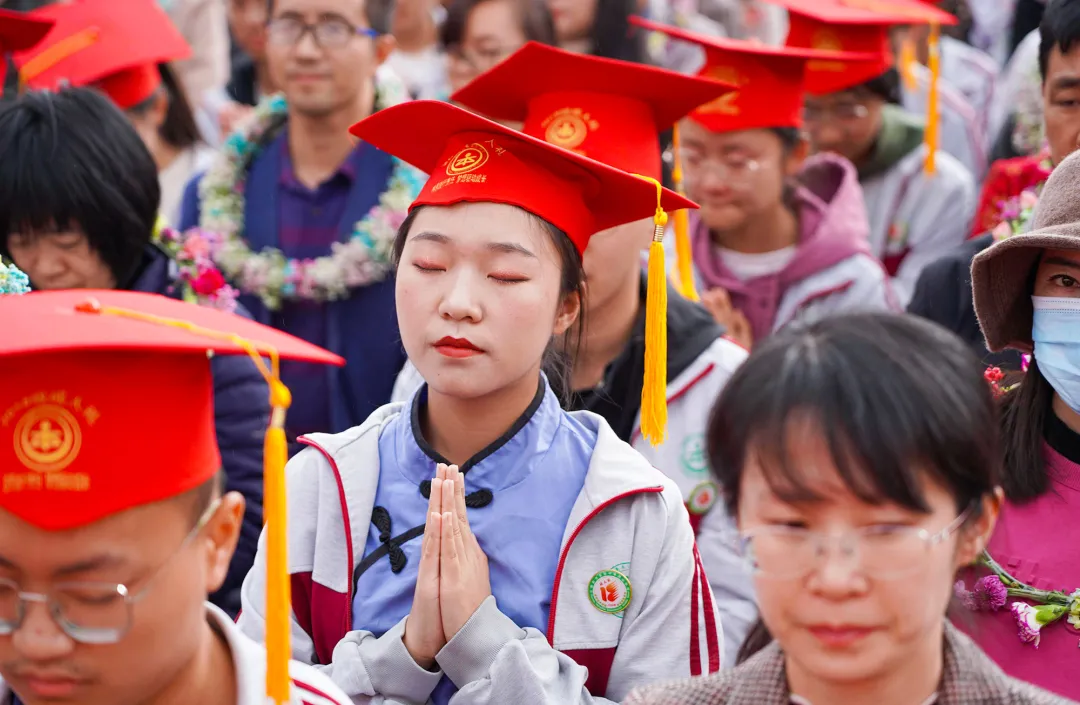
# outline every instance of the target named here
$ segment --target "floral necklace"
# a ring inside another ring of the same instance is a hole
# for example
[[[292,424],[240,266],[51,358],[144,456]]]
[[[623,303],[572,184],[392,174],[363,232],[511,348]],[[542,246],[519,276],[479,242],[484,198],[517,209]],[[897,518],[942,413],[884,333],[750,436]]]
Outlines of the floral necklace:
[[[995,242],[1026,232],[1028,226],[1033,216],[1043,187],[1052,169],[1052,165],[1048,157],[1039,165],[1044,177],[1037,185],[1027,188],[1018,195],[1001,201],[999,205],[1002,220],[992,231],[992,235]]]
[[[2,259],[0,259],[0,295],[17,294],[22,294],[30,292],[30,283],[27,275],[13,265],[4,265]]]
[[[242,128],[228,137],[219,156],[201,181],[199,191],[202,206],[200,227],[184,233],[183,238],[196,237],[195,251],[204,251],[239,292],[257,296],[268,309],[277,311],[285,300],[331,301],[346,298],[351,289],[384,280],[390,271],[393,239],[427,178],[420,172],[396,158],[386,192],[382,193],[377,204],[356,224],[349,241],[332,244],[332,255],[310,259],[287,258],[278,248],[269,247],[255,253],[244,239],[245,185],[250,164],[284,127],[288,114],[284,97],[277,95],[262,101]],[[389,73],[376,78],[376,110],[408,101],[408,94],[401,80]]]
[[[1061,591],[1043,590],[1024,584],[1012,576],[989,555],[985,550],[977,563],[992,570],[992,574],[977,581],[970,592],[962,580],[955,583],[954,592],[964,606],[973,611],[995,612],[1005,608],[1009,597],[1016,597],[1027,601],[1014,601],[1009,607],[1017,624],[1019,640],[1038,648],[1042,628],[1065,617],[1070,625],[1080,630],[1080,589],[1068,594]]]

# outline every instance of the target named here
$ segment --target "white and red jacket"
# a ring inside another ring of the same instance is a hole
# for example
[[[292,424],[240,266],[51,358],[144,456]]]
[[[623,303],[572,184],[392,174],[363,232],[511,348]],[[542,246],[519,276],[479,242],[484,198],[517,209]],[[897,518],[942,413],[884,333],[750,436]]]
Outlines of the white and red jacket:
[[[425,703],[444,673],[460,688],[455,698],[473,705],[578,705],[618,702],[637,685],[719,671],[724,646],[717,610],[678,488],[615,434],[601,417],[585,412],[573,412],[578,419],[597,428],[597,438],[584,483],[564,532],[559,563],[552,588],[547,633],[517,627],[489,598],[437,656],[440,672],[425,671],[410,657],[402,641],[405,619],[381,636],[352,628],[353,575],[365,546],[380,470],[378,442],[382,427],[406,407],[393,403],[377,410],[363,425],[337,435],[317,434],[302,440],[310,446],[291,460],[287,468],[289,572],[292,576],[294,658],[317,666],[358,703]],[[239,627],[254,640],[265,636],[265,533],[253,568],[244,583]],[[590,582],[598,572],[627,564],[634,597],[622,615],[604,614],[590,602]]]

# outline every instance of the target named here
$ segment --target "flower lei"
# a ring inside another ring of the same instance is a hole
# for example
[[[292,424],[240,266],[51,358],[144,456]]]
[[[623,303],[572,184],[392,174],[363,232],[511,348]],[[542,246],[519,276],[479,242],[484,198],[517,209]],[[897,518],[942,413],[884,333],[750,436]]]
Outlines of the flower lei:
[[[24,294],[30,292],[30,284],[28,276],[12,264],[13,265],[4,265],[0,259],[0,295],[17,294]]]
[[[1024,584],[1005,571],[985,550],[977,563],[990,569],[993,573],[975,582],[973,590],[969,591],[962,580],[955,583],[954,592],[964,606],[973,611],[995,612],[1005,608],[1009,597],[1021,598],[1027,602],[1014,601],[1009,607],[1017,624],[1019,637],[1022,642],[1030,644],[1037,649],[1039,645],[1042,628],[1067,616],[1067,622],[1075,628],[1080,628],[1080,588],[1068,595],[1064,592],[1043,590]]]
[[[200,228],[190,232],[197,240],[196,251],[204,247],[209,257],[240,292],[257,296],[269,310],[278,310],[285,300],[333,301],[347,297],[351,289],[385,279],[390,270],[393,238],[425,181],[424,175],[396,158],[387,189],[364,218],[355,224],[352,235],[347,242],[333,244],[331,255],[312,259],[289,259],[276,247],[253,252],[243,237],[243,223],[245,208],[245,182],[249,165],[284,126],[288,114],[285,99],[278,94],[263,101],[240,129],[227,138],[221,154],[202,180],[199,191],[202,204]],[[393,75],[381,74],[376,80],[376,110],[409,100],[404,84]]]
[[[189,302],[233,313],[236,309],[239,292],[227,283],[226,279],[211,258],[211,251],[220,245],[220,235],[195,229],[180,233],[174,229],[161,227],[155,233],[155,241],[169,256],[177,271],[179,281],[183,283],[182,299]]]
[[[1025,232],[1033,216],[1044,184],[1052,169],[1048,156],[1039,166],[1044,176],[1037,185],[1026,189],[1016,196],[1004,200],[999,203],[999,212],[1002,220],[992,231],[992,235],[995,242]]]

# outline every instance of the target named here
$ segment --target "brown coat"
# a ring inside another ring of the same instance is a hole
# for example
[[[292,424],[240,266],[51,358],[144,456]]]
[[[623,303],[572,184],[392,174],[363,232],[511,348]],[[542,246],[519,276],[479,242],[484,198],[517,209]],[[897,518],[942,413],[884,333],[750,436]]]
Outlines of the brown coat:
[[[790,694],[786,680],[783,654],[778,645],[774,643],[737,668],[720,673],[673,684],[648,686],[634,690],[622,705],[790,705]],[[943,677],[936,705],[1071,705],[1076,703],[1006,676],[971,640],[946,622]]]

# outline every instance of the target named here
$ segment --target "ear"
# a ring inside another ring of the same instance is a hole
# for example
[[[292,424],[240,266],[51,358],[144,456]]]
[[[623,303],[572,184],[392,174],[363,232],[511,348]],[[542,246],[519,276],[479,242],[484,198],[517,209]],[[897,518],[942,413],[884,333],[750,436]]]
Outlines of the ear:
[[[981,511],[975,519],[967,523],[961,532],[957,553],[957,561],[958,567],[968,566],[976,562],[981,554],[985,549],[992,535],[1004,501],[1004,491],[999,487],[982,499],[980,507]]]
[[[553,336],[561,336],[570,328],[577,319],[581,312],[582,302],[578,292],[572,292],[563,297],[556,315]]]
[[[168,112],[170,99],[166,90],[162,89],[156,93],[150,112],[150,118],[152,123],[156,128],[160,128],[165,122]]]
[[[798,174],[809,154],[810,147],[809,142],[804,134],[800,133],[799,140],[797,144],[789,151],[785,159],[784,167],[785,177],[792,178]]]
[[[390,34],[381,35],[375,40],[376,62],[377,66],[385,62],[390,55],[396,48],[396,39]]]
[[[246,505],[245,499],[237,492],[229,492],[223,496],[217,509],[205,528],[203,533],[207,542],[206,589],[207,594],[217,591],[225,580],[229,566],[237,545]]]

